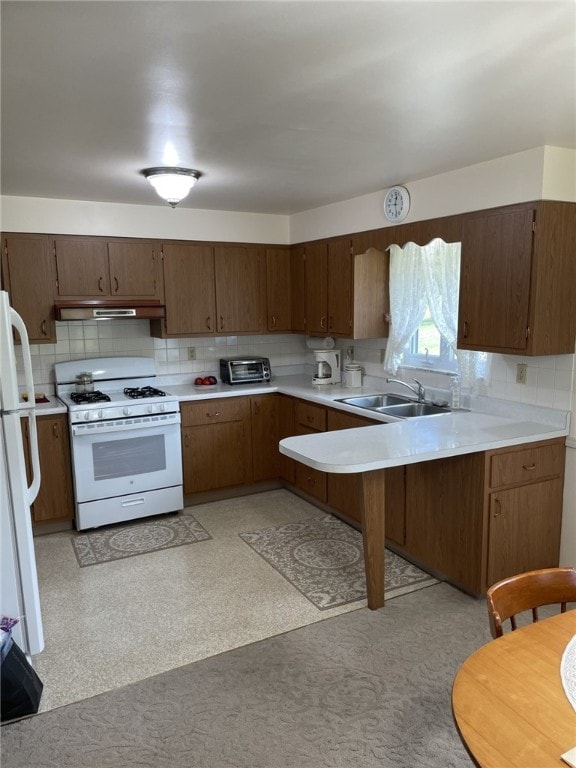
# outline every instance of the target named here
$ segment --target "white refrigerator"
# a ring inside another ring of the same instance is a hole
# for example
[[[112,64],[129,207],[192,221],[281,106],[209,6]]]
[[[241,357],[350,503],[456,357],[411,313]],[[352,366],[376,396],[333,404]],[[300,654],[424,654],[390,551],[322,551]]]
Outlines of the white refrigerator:
[[[1,423],[0,446],[0,556],[0,615],[18,619],[18,623],[13,630],[13,638],[28,657],[43,651],[44,641],[30,507],[37,495],[40,485],[40,476],[31,360],[27,332],[23,321],[10,305],[7,291],[0,291],[0,409]],[[14,327],[18,333],[22,348],[26,389],[29,394],[29,403],[22,403],[19,394],[13,333]],[[29,424],[32,482],[28,486],[21,425],[21,419],[27,419]]]

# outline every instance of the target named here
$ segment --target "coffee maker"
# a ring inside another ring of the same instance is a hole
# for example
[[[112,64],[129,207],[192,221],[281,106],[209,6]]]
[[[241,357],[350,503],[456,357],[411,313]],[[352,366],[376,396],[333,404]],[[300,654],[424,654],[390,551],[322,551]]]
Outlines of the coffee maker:
[[[340,383],[341,379],[340,362],[340,351],[332,350],[328,351],[314,351],[316,366],[316,371],[313,380],[313,384],[335,384]]]

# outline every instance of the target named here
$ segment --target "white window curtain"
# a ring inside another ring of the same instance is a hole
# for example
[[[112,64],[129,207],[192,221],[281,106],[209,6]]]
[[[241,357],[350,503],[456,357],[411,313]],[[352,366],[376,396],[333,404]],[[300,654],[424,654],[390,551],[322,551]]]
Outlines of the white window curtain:
[[[391,320],[389,337],[385,352],[384,368],[394,375],[402,363],[404,348],[419,327],[424,317],[426,308],[426,298],[422,274],[420,247],[413,243],[408,243],[402,248],[397,245],[390,246],[390,275],[389,279],[390,311]]]
[[[427,304],[433,321],[444,339],[453,350],[462,386],[478,390],[488,381],[490,357],[487,353],[461,350],[456,349],[457,337],[459,284],[460,274],[460,243],[448,243],[437,239],[423,247],[410,242],[402,248],[396,245],[390,247],[390,293],[391,327],[384,364],[385,369],[394,374],[402,363],[403,354],[407,343],[420,326]]]

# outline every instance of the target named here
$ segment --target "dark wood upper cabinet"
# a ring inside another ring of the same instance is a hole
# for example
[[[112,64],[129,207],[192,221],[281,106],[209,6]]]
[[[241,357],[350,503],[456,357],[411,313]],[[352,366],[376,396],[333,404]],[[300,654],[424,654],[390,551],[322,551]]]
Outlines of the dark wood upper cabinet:
[[[491,213],[466,217],[463,224],[462,239],[459,312],[459,330],[458,347],[470,349],[496,348],[523,352],[527,348],[529,303],[534,211],[531,209],[501,213]]]
[[[214,248],[215,260],[216,301],[217,315],[217,331],[222,334],[243,333],[264,333],[264,321],[263,294],[264,272],[259,248],[247,246],[218,246]]]
[[[58,281],[58,297],[85,299],[125,298],[159,300],[163,297],[161,271],[160,246],[152,241],[133,239],[106,240],[106,238],[61,236],[54,238],[52,244],[55,256]]]
[[[280,248],[268,247],[265,252],[266,264],[266,301],[267,331],[272,332],[290,332],[292,327],[291,320],[291,295],[292,271],[290,247]]]
[[[462,243],[458,341],[458,348],[537,356],[573,353],[576,333],[576,257],[576,204],[543,201],[466,215],[462,217]]]
[[[54,296],[56,289],[56,278],[50,238],[45,235],[6,234],[2,238],[2,286],[9,292],[11,305],[21,316],[28,332],[29,342],[34,343],[55,343],[56,337],[54,307]]]
[[[163,260],[166,313],[164,321],[153,321],[152,328],[165,322],[165,331],[166,335],[207,334],[216,332],[216,309],[214,275],[214,259],[213,248],[209,245],[194,245],[176,242],[163,244]]]

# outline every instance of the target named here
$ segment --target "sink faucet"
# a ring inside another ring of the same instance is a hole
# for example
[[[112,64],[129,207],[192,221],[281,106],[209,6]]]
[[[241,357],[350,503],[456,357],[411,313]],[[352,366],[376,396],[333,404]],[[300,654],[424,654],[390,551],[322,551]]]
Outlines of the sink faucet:
[[[388,383],[396,383],[408,388],[417,396],[419,402],[425,402],[425,389],[423,385],[416,378],[411,379],[417,383],[417,387],[400,380],[393,379],[387,378],[386,381]]]

